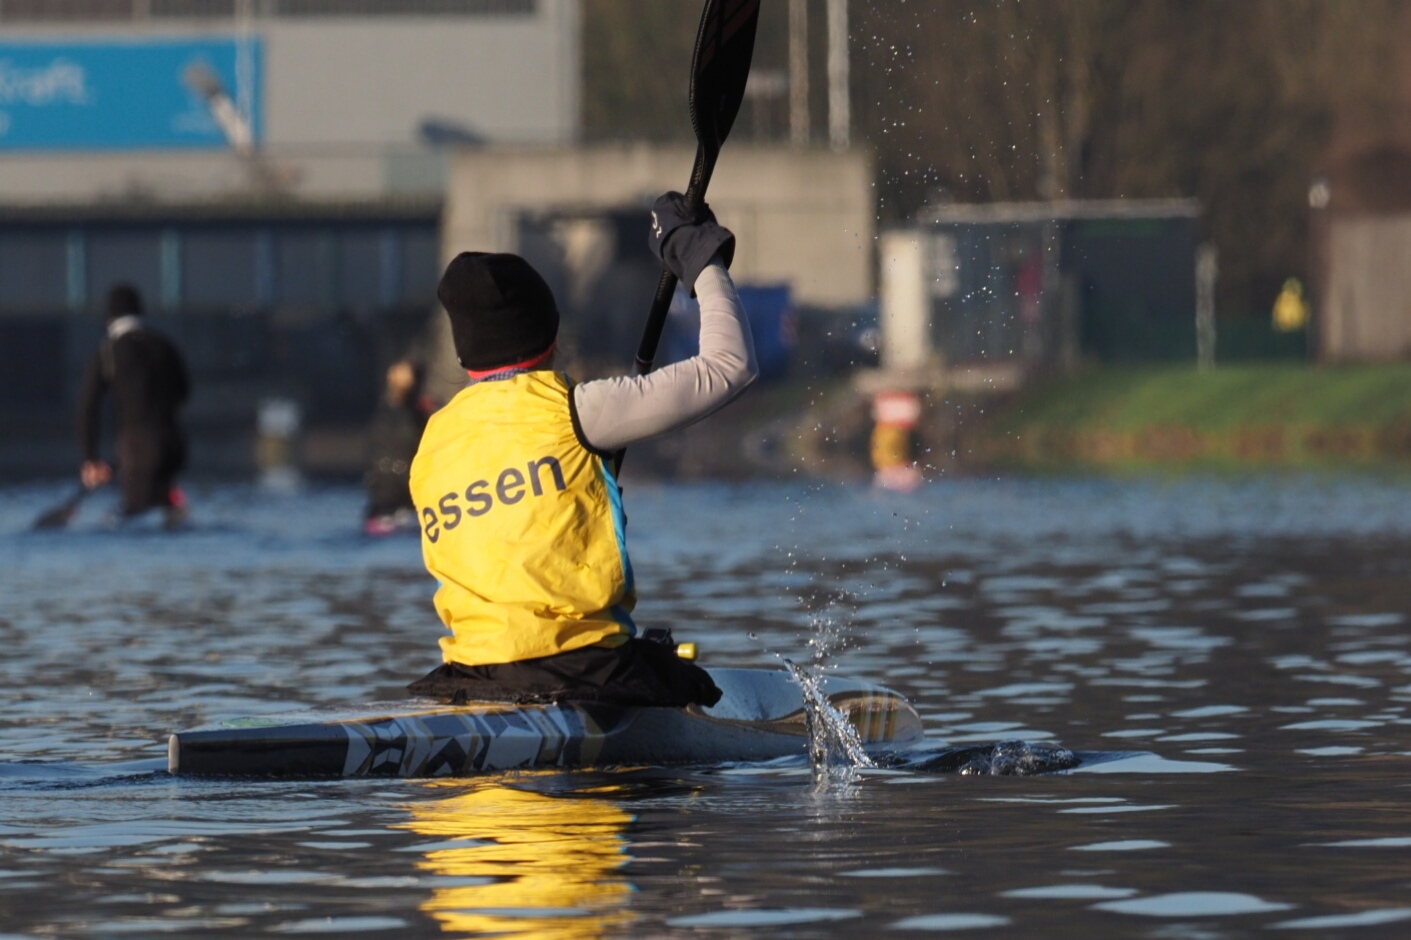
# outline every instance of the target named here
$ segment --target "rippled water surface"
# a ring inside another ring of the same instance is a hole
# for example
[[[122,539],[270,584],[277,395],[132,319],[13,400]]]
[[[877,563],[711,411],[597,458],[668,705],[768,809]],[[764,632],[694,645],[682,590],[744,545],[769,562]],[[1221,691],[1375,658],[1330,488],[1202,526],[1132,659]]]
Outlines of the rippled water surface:
[[[905,496],[828,486],[629,487],[630,541],[641,588],[640,620],[701,644],[706,665],[775,665],[783,658],[885,683],[910,696],[924,717],[930,746],[1020,740],[1106,754],[1071,773],[1015,777],[877,769],[817,778],[804,760],[764,765],[520,773],[451,781],[196,781],[162,773],[165,735],[218,717],[391,698],[436,662],[438,628],[415,538],[367,540],[357,533],[360,494],[348,488],[275,495],[248,488],[194,488],[193,527],[182,533],[104,530],[99,498],[68,533],[27,533],[32,517],[65,494],[61,486],[0,489],[0,670],[7,690],[0,718],[0,935],[53,937],[308,934],[343,936],[855,936],[874,933],[1070,937],[1411,936],[1411,488],[1368,480],[1276,479],[1238,482],[948,482]]]

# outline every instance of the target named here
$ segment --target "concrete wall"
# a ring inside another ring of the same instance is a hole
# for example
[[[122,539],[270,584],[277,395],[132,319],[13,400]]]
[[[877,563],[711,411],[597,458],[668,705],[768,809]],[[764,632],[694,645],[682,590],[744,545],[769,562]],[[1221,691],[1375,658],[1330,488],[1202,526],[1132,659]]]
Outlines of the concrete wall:
[[[895,231],[882,234],[879,245],[880,291],[881,365],[883,369],[896,372],[920,371],[931,363],[932,302],[930,288],[934,278],[928,270],[927,255],[932,239],[931,234],[918,231]]]
[[[270,146],[406,146],[416,141],[419,121],[432,117],[458,122],[496,142],[564,144],[577,138],[579,115],[578,13],[576,0],[541,0],[536,16],[288,20],[276,21],[262,29],[267,38],[267,138]]]
[[[722,223],[736,233],[738,245],[732,272],[741,281],[790,283],[800,304],[836,308],[866,303],[874,294],[873,260],[875,221],[871,155],[861,152],[728,146],[720,159],[707,198]],[[446,259],[463,250],[514,250],[517,213],[641,205],[644,214],[655,197],[665,190],[686,188],[695,149],[638,144],[577,149],[500,149],[460,151],[454,158],[444,221]]]
[[[184,202],[235,197],[251,192],[253,176],[234,154],[219,152],[142,152],[105,154],[51,154],[0,155],[0,201],[12,205],[84,204],[111,200],[128,201]],[[402,194],[422,196],[439,194],[444,176],[443,162],[434,152],[409,150],[400,153],[369,149],[339,152],[275,149],[267,151],[268,162],[291,177],[290,192],[298,197],[317,199],[365,199]],[[393,185],[398,156],[428,167],[419,176],[425,183],[400,191]]]
[[[1332,219],[1328,233],[1326,281],[1316,316],[1320,359],[1331,362],[1382,361],[1404,360],[1411,356],[1411,220],[1411,215],[1340,217]]]
[[[497,144],[567,145],[578,138],[580,111],[579,0],[540,0],[533,15],[255,19],[253,32],[264,42],[264,154],[290,177],[292,194],[305,197],[372,198],[390,194],[439,192],[445,184],[443,153],[424,144],[417,135],[422,121],[430,118],[461,126]],[[123,198],[178,199],[228,196],[250,188],[251,175],[232,154],[217,151],[31,152],[0,150],[0,201],[15,203],[70,202]],[[5,41],[232,37],[232,21],[202,20],[56,26],[5,25]]]

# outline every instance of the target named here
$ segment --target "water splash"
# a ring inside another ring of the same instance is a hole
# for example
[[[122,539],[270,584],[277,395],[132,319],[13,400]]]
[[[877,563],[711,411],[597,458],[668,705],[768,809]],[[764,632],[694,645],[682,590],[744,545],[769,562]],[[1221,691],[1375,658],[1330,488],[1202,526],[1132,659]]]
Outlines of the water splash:
[[[830,702],[824,689],[825,673],[820,663],[801,665],[785,658],[785,663],[794,679],[802,689],[811,764],[816,782],[823,786],[854,782],[856,768],[869,768],[877,766],[866,753],[858,733],[846,714]]]
[[[851,784],[856,778],[856,769],[877,766],[864,749],[859,733],[846,714],[831,703],[824,688],[830,657],[846,646],[845,618],[824,613],[810,618],[811,635],[807,643],[812,652],[811,662],[800,664],[786,658],[782,659],[802,691],[808,736],[810,761],[816,783],[822,787]],[[846,598],[835,596],[828,599],[826,608],[837,609]]]

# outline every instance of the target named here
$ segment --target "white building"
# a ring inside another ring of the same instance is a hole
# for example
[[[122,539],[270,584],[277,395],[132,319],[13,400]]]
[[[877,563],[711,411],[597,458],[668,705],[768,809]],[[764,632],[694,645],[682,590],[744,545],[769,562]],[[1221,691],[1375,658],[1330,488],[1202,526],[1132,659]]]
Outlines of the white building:
[[[235,196],[262,182],[301,198],[369,199],[442,193],[446,168],[438,142],[453,140],[522,145],[566,145],[579,138],[579,0],[65,0],[0,0],[0,203],[50,203],[132,198],[184,201]],[[237,120],[234,136],[195,74],[203,68],[218,81]],[[242,119],[265,172],[236,156]]]

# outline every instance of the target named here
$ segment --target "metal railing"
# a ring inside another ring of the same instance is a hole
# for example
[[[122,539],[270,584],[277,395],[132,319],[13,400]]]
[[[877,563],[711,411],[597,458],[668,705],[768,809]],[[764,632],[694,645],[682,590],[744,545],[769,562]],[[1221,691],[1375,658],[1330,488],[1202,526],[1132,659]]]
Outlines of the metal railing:
[[[532,15],[536,10],[538,0],[0,0],[0,22],[19,23],[77,23],[143,21],[173,19],[230,19],[244,15],[257,17],[378,16],[483,16]]]

